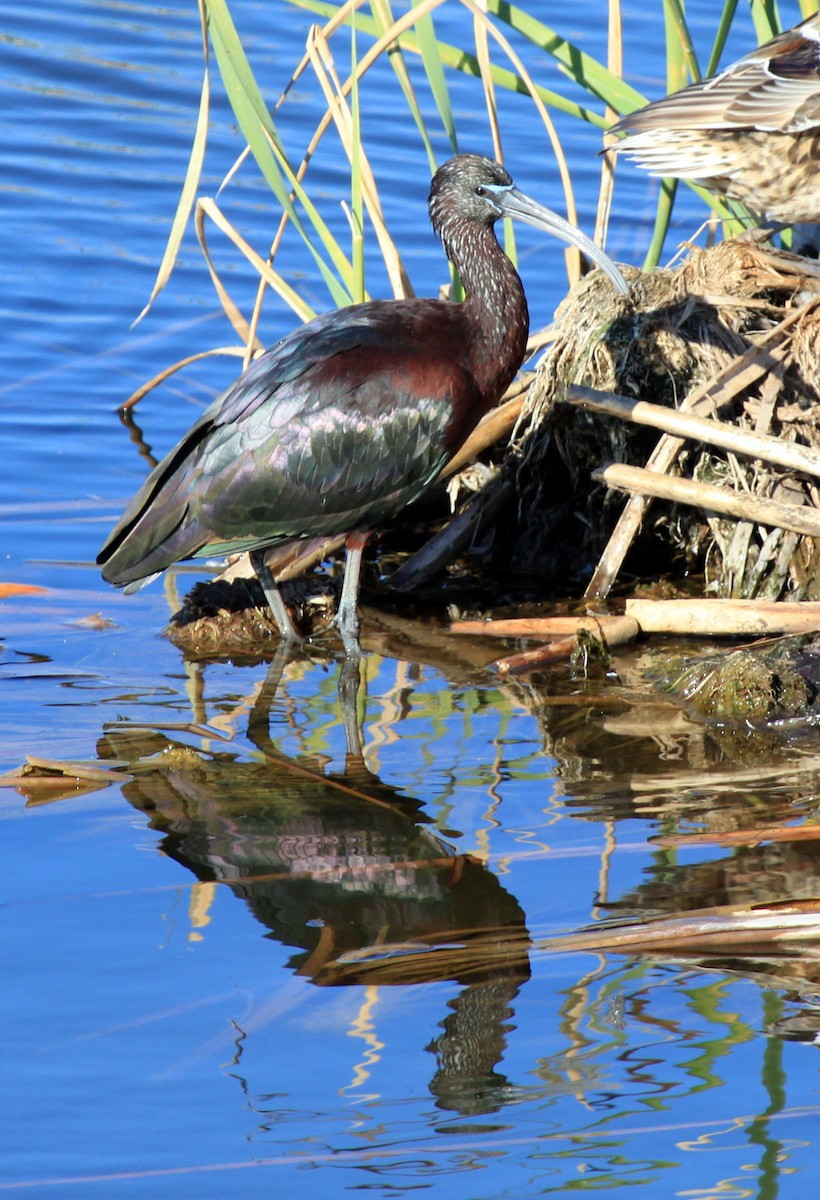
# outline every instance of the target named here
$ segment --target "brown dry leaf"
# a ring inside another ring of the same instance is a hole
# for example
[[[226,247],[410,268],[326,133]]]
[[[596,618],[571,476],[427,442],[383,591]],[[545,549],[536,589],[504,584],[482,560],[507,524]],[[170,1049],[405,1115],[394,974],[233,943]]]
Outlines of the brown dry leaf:
[[[105,617],[99,612],[65,623],[71,626],[83,629],[98,630],[113,628],[117,627],[116,622]]]
[[[13,787],[25,798],[28,806],[33,806],[73,797],[106,787],[110,784],[124,782],[130,778],[122,769],[101,768],[97,765],[83,762],[64,762],[27,755],[26,761],[22,766],[0,777],[0,787]]]
[[[49,589],[40,586],[15,583],[0,583],[0,599],[21,595],[36,594],[45,594]]]

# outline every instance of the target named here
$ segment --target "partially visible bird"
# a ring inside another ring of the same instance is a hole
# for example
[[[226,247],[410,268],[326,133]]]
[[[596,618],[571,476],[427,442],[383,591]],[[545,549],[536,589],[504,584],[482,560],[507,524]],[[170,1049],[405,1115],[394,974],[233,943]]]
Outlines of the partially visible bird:
[[[629,135],[610,149],[630,156],[655,175],[687,179],[732,200],[742,202],[755,215],[781,226],[820,220],[820,12],[774,38],[713,77],[694,84],[622,118],[610,131]]]
[[[336,622],[349,654],[358,650],[357,592],[362,552],[369,533],[426,491],[482,416],[500,398],[523,361],[528,335],[528,309],[520,279],[492,230],[499,217],[515,217],[579,246],[624,292],[628,289],[618,269],[597,246],[571,225],[518,190],[506,170],[491,159],[465,153],[446,162],[433,177],[429,200],[430,218],[460,276],[467,297],[462,303],[427,299],[373,301],[330,312],[293,331],[259,358],[213,403],[148,478],[105,543],[97,559],[106,580],[131,592],[179,560],[248,551],[285,642],[299,639],[264,557],[268,547],[300,539],[346,534],[348,559]]]

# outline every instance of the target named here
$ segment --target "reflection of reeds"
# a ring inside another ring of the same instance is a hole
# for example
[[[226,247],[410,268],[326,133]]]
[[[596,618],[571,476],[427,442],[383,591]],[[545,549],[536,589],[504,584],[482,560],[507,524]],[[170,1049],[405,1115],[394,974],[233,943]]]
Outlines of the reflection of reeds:
[[[314,981],[321,985],[343,985],[368,983],[414,985],[452,979],[467,983],[510,973],[528,975],[528,957],[531,944],[527,929],[498,928],[483,930],[447,930],[445,943],[419,939],[398,943],[386,942],[349,952],[325,963]]]
[[[382,943],[353,951],[326,962],[315,982],[338,985],[344,983],[417,984],[448,978],[464,981],[487,975],[488,969],[499,972],[518,966],[533,954],[621,954],[668,958],[678,955],[698,956],[705,966],[709,962],[702,956],[761,956],[791,953],[813,965],[815,973],[820,959],[820,900],[749,908],[725,906],[658,917],[632,918],[623,922],[612,921],[559,936],[538,937],[523,929],[449,930],[446,943],[437,943],[434,938]]]

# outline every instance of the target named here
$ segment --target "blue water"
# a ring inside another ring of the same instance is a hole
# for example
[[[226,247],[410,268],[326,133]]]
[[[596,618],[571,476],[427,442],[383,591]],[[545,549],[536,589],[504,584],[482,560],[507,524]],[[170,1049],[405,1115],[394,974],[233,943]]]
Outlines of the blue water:
[[[704,847],[667,851],[648,841],[675,818],[698,832],[720,811],[730,827],[800,818],[813,805],[814,744],[751,758],[663,706],[646,716],[631,706],[626,660],[623,679],[502,684],[481,668],[480,650],[435,642],[423,621],[385,626],[370,612],[363,725],[367,775],[345,772],[346,744],[336,697],[337,662],[321,655],[288,666],[269,712],[269,738],[248,732],[267,668],[226,663],[191,667],[160,633],[175,602],[159,583],[131,598],[105,587],[92,563],[102,539],[147,468],[114,411],[146,378],[189,353],[235,342],[190,231],[172,280],[140,325],[176,204],[194,124],[203,64],[195,5],[32,0],[5,5],[0,44],[0,310],[0,581],[47,589],[0,601],[0,773],[32,756],[113,765],[121,774],[96,790],[0,791],[4,860],[0,938],[3,1062],[0,1191],[31,1196],[191,1197],[424,1193],[467,1200],[552,1195],[805,1197],[818,1187],[815,960],[766,957],[710,963],[556,951],[550,940],[623,907],[625,912],[818,893],[811,850]],[[419,292],[435,293],[447,272],[426,220],[427,163],[384,69],[363,88],[366,137],[386,208]],[[282,4],[234,0],[232,10],[271,101],[288,80],[312,18]],[[211,358],[176,376],[141,402],[138,421],[154,453],[163,453],[236,370],[236,360]],[[519,98],[499,95],[506,157],[520,187],[558,209],[563,204],[547,141]],[[620,173],[608,248],[618,260],[641,262],[654,210],[655,183],[627,166]],[[535,324],[546,324],[566,287],[560,249],[525,229],[517,240]],[[630,80],[653,96],[664,92],[659,22],[636,5],[626,11]],[[581,223],[591,230],[597,194],[599,133],[558,119],[572,163]],[[268,195],[248,168],[225,202],[246,237],[264,252],[275,224]],[[233,118],[216,86],[203,193],[213,195],[240,148]],[[602,5],[585,0],[568,13],[542,4],[545,19],[598,55],[604,54]],[[489,149],[481,95],[474,83],[451,79],[463,149]],[[303,80],[278,117],[289,147],[303,146],[321,110],[316,87]],[[348,169],[331,142],[315,164],[329,220],[342,230]],[[286,245],[280,268],[318,310],[330,299],[296,242]],[[254,290],[242,263],[210,234],[235,298],[248,309]],[[701,202],[683,193],[668,251],[701,224]],[[439,12],[442,37],[467,42],[471,18],[452,1]],[[285,306],[267,301],[262,334],[272,342],[295,323]],[[715,13],[702,0],[692,22],[705,47]],[[528,52],[544,83],[560,86],[557,69]],[[733,41],[732,56],[753,45],[750,22]],[[99,612],[112,628],[77,624]],[[388,292],[372,263],[370,290]]]

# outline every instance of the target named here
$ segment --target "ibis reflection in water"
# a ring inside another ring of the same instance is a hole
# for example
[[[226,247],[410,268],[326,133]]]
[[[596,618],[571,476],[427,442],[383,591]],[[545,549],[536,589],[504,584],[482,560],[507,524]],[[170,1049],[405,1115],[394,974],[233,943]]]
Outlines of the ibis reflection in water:
[[[737,61],[720,74],[694,84],[622,118],[610,131],[628,135],[611,149],[628,155],[655,175],[687,179],[745,205],[751,212],[781,226],[820,221],[820,14],[816,14]]]
[[[336,622],[349,656],[358,651],[357,595],[362,552],[370,532],[420,496],[431,485],[483,415],[500,399],[524,359],[528,333],[528,309],[521,281],[492,229],[499,217],[517,218],[578,246],[626,293],[626,283],[609,258],[577,229],[518,190],[506,170],[491,159],[465,153],[446,162],[433,177],[429,200],[430,219],[460,277],[467,297],[463,302],[423,299],[372,301],[325,314],[291,333],[259,358],[213,403],[148,478],[103,546],[97,560],[107,581],[133,591],[179,560],[248,552],[285,642],[299,638],[264,557],[267,548],[307,538],[346,535],[347,562]]]
[[[334,770],[311,749],[318,707],[302,727],[305,739],[295,757],[284,754],[271,734],[270,712],[280,681],[278,669],[273,669],[249,708],[247,736],[256,753],[246,762],[233,746],[221,754],[217,743],[201,753],[156,731],[125,725],[107,727],[98,747],[102,761],[128,764],[122,795],[149,818],[150,827],[162,833],[161,851],[203,881],[228,888],[275,941],[290,949],[289,969],[320,987],[419,986],[446,980],[459,984],[456,994],[449,993],[439,1033],[427,1048],[435,1054],[436,1064],[429,1086],[439,1108],[469,1115],[499,1111],[508,1101],[512,1084],[500,1071],[516,995],[529,976],[530,937],[521,905],[499,877],[477,857],[458,851],[436,828],[405,779],[395,788],[369,770],[362,748],[362,730],[356,715],[344,724],[346,754],[343,771]],[[266,1023],[251,1013],[242,1035],[257,1041]],[[195,905],[201,922],[204,893]],[[278,668],[285,667],[285,650],[278,655]]]

